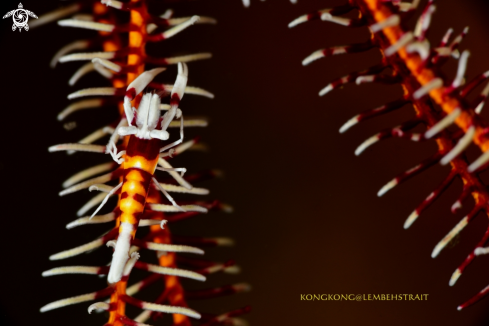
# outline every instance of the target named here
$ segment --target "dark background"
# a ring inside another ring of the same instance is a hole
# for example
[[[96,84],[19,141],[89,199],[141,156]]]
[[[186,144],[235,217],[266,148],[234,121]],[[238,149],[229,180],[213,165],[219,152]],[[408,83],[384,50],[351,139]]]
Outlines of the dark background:
[[[211,257],[236,260],[242,268],[241,275],[213,275],[208,282],[213,285],[246,281],[253,285],[252,293],[190,304],[201,311],[218,312],[251,304],[254,311],[246,317],[252,325],[485,325],[489,320],[489,298],[459,313],[456,307],[488,285],[489,257],[478,257],[452,289],[447,283],[452,273],[479,240],[487,226],[487,217],[480,214],[436,260],[430,257],[433,247],[473,207],[472,199],[465,202],[462,211],[453,216],[449,209],[462,188],[459,180],[407,231],[402,228],[405,219],[443,178],[449,170],[438,165],[377,199],[376,192],[397,174],[413,166],[436,151],[434,142],[414,143],[396,138],[374,145],[358,158],[352,152],[362,141],[385,127],[392,127],[413,116],[411,107],[365,122],[340,136],[337,129],[353,115],[400,97],[400,87],[379,85],[351,85],[320,98],[316,93],[332,79],[377,63],[380,57],[376,51],[324,59],[302,68],[300,61],[312,52],[323,47],[365,41],[368,35],[365,29],[351,29],[317,21],[288,30],[287,23],[301,14],[342,3],[334,0],[300,0],[296,6],[284,0],[253,1],[250,9],[244,9],[240,1],[203,0],[174,4],[176,16],[199,14],[217,18],[218,26],[196,26],[150,51],[162,55],[210,50],[214,59],[190,64],[190,83],[216,93],[214,101],[187,95],[181,105],[187,115],[204,115],[210,118],[209,129],[188,131],[189,137],[199,134],[210,149],[208,153],[188,153],[177,160],[175,165],[188,167],[190,171],[217,167],[225,172],[224,178],[207,183],[213,197],[235,206],[234,214],[211,213],[176,226],[176,232],[235,238],[236,247],[208,250]],[[75,218],[75,211],[91,196],[87,191],[64,198],[56,196],[62,181],[81,169],[106,159],[91,153],[68,157],[62,153],[48,154],[47,146],[74,141],[113,120],[116,110],[92,110],[74,115],[66,121],[77,121],[77,129],[66,131],[55,115],[70,102],[65,97],[76,89],[107,84],[95,75],[87,76],[72,88],[66,82],[80,64],[74,63],[61,64],[54,70],[49,69],[49,59],[60,47],[75,39],[87,37],[91,32],[51,25],[27,32],[12,32],[10,17],[1,24],[2,100],[2,149],[0,156],[2,183],[2,290],[0,298],[3,319],[7,325],[104,325],[105,317],[86,314],[87,303],[39,314],[39,308],[51,301],[104,288],[105,280],[86,275],[58,276],[43,279],[40,272],[61,265],[106,264],[110,249],[60,262],[50,262],[47,256],[92,240],[107,229],[88,226],[68,231],[63,227]],[[488,5],[480,1],[439,1],[430,38],[435,45],[449,26],[458,34],[468,24],[471,31],[461,47],[471,49],[467,78],[489,69],[489,44]],[[354,302],[300,301],[300,294],[429,294],[427,301]],[[39,15],[62,5],[63,1],[25,1],[23,7]],[[18,1],[2,1],[2,14],[18,7]],[[159,79],[171,83],[176,73],[174,66]],[[446,76],[454,76],[456,61],[447,64]],[[162,13],[165,7],[156,3],[152,12]],[[478,154],[474,149],[471,160]]]

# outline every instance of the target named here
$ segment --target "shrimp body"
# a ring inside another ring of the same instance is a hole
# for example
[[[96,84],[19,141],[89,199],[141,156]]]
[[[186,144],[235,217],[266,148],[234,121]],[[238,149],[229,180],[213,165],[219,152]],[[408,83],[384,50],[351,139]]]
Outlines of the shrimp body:
[[[161,141],[157,139],[146,140],[137,138],[136,136],[131,136],[128,145],[123,166],[124,170],[123,183],[121,190],[120,206],[121,214],[121,223],[128,223],[137,226],[140,216],[143,212],[146,199],[153,176],[158,160]]]
[[[113,189],[114,193],[120,190],[120,198],[119,209],[121,213],[120,217],[119,234],[117,241],[109,244],[115,248],[108,276],[108,283],[115,283],[120,281],[125,266],[130,256],[130,249],[131,243],[135,236],[140,219],[145,209],[146,199],[152,183],[163,193],[172,204],[182,210],[159,184],[153,176],[159,160],[160,153],[182,142],[183,138],[183,123],[181,119],[181,136],[179,140],[162,147],[162,142],[170,139],[167,130],[169,123],[177,116],[177,108],[185,88],[188,74],[186,65],[180,63],[178,76],[172,91],[170,109],[160,118],[160,112],[161,98],[156,94],[143,94],[138,110],[131,106],[131,101],[149,84],[156,74],[165,69],[153,69],[142,74],[132,83],[128,86],[124,100],[124,108],[128,126],[119,125],[114,133],[119,136],[129,136],[129,141],[125,152],[117,152],[115,141],[111,139],[107,147],[109,152],[118,163],[123,165],[123,182]]]
[[[119,236],[116,244],[111,267],[108,277],[109,284],[119,281],[122,274],[121,273],[129,257],[129,251],[132,239],[134,239],[141,215],[144,211],[145,204],[158,160],[161,140],[157,139],[141,139],[131,134],[124,159],[123,166],[124,170],[119,209],[121,211],[119,231]]]

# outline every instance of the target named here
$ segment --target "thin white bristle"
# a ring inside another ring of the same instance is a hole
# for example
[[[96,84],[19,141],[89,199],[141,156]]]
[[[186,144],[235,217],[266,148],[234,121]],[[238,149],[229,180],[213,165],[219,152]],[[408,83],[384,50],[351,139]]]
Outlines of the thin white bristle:
[[[163,244],[161,243],[146,242],[146,249],[158,251],[173,252],[195,253],[196,254],[204,254],[204,251],[202,249],[190,246],[182,245]]]
[[[103,23],[94,22],[81,20],[67,19],[66,20],[62,20],[58,21],[58,25],[60,26],[67,27],[73,27],[89,29],[99,31],[107,32],[111,32],[115,29],[115,25]]]
[[[180,62],[184,63],[194,61],[200,60],[209,59],[213,56],[211,53],[195,53],[197,54],[193,54],[180,56],[175,57],[167,58],[165,60],[167,64],[176,64]]]
[[[330,84],[328,85],[319,92],[319,96],[322,96],[328,93],[332,90],[333,90],[333,86],[334,85]]]
[[[84,215],[91,209],[102,202],[106,196],[106,194],[104,193],[99,193],[91,199],[76,212],[77,216],[82,217],[80,216]]]
[[[471,164],[469,166],[467,169],[467,171],[471,173],[475,171],[479,168],[485,164],[489,161],[489,151],[486,151],[480,156]]]
[[[427,9],[420,17],[417,22],[414,32],[414,36],[418,38],[426,31],[427,31],[431,22],[431,17],[437,7],[432,4]]]
[[[370,25],[369,27],[372,33],[376,33],[385,28],[399,25],[400,21],[400,19],[399,15],[392,15],[380,22]]]
[[[44,312],[59,308],[70,305],[83,302],[94,300],[96,297],[96,292],[92,293],[91,293],[73,297],[55,301],[42,307],[39,312]]]
[[[475,247],[474,254],[477,256],[488,254],[489,254],[489,247],[477,247],[476,249]]]
[[[461,275],[461,273],[460,268],[459,270],[458,267],[452,275],[449,282],[449,286],[453,286],[457,281]]]
[[[86,53],[77,53],[65,55],[60,58],[59,57],[59,62],[62,63],[74,61],[86,61],[91,60],[95,58],[112,59],[116,56],[114,52],[88,52]]]
[[[302,61],[302,65],[305,66],[316,60],[320,59],[320,58],[324,57],[324,55],[323,50],[317,50],[307,57]]]
[[[397,179],[393,179],[385,185],[378,191],[377,196],[380,197],[384,195],[385,193],[393,188],[399,183]]]
[[[109,171],[113,166],[113,165],[112,161],[108,163],[103,163],[99,165],[94,166],[79,172],[69,178],[65,181],[63,183],[63,188],[66,188],[71,186],[81,181],[89,178],[95,175],[100,173]]]
[[[92,217],[88,216],[82,217],[71,222],[66,225],[66,229],[71,229],[77,226],[89,224],[96,224],[109,222],[115,220],[115,213],[112,212],[107,214]],[[141,222],[146,220],[142,220]]]
[[[377,134],[372,136],[367,139],[355,149],[355,155],[358,156],[366,149],[375,143],[379,141],[379,135]]]
[[[72,249],[66,250],[56,254],[50,256],[49,259],[52,260],[58,260],[67,258],[78,255],[85,252],[92,250],[99,247],[103,245],[103,243],[102,239],[97,239],[88,243]]]
[[[414,37],[412,32],[408,32],[403,35],[400,38],[396,43],[387,48],[384,52],[385,56],[390,56],[394,54],[413,40]]]
[[[162,38],[167,39],[177,34],[196,23],[201,18],[198,16],[192,16],[191,18],[184,22],[162,33]]]
[[[203,119],[188,119],[183,122],[183,126],[186,128],[195,127],[207,127],[208,125],[208,121]],[[180,126],[180,122],[178,121],[171,121],[168,127],[171,128],[179,128]]]
[[[453,28],[449,28],[443,37],[441,43],[442,45],[446,45],[448,43],[451,36],[453,32]]]
[[[115,72],[120,72],[122,68],[121,66],[110,61],[105,59],[99,58],[95,58],[91,60],[93,61],[91,62],[100,64],[106,68],[111,70]]]
[[[70,86],[74,86],[78,81],[80,78],[84,76],[90,72],[95,70],[94,64],[91,62],[89,62],[85,64],[78,69],[69,80],[68,83]]]
[[[193,17],[180,17],[178,18],[174,18],[168,19],[168,22],[169,26],[175,26],[185,22],[191,19]],[[204,16],[198,16],[201,18],[193,23],[197,24],[217,24],[217,20],[211,17]]]
[[[416,210],[412,212],[406,220],[403,227],[405,228],[403,229],[407,229],[415,222],[419,215]]]
[[[337,24],[345,26],[349,26],[351,24],[351,20],[346,18],[339,17],[333,16],[329,13],[323,13],[321,16],[321,20],[326,21],[332,22]]]
[[[156,273],[164,275],[171,275],[186,278],[192,279],[200,281],[205,281],[206,277],[198,273],[191,271],[182,269],[174,268],[164,267],[157,265],[147,264],[147,269],[149,272]]]
[[[447,154],[440,160],[441,165],[445,165],[447,164],[456,157],[467,148],[470,144],[475,133],[475,127],[471,126],[467,131],[464,136],[460,139],[455,147]]]
[[[299,24],[304,23],[308,21],[308,15],[303,15],[299,17],[298,17],[288,24],[288,27],[291,28],[297,26]]]
[[[42,275],[44,277],[56,275],[71,274],[96,274],[100,271],[100,267],[85,266],[67,266],[65,267],[60,267],[51,269],[43,272]]]
[[[159,212],[180,212],[180,210],[176,207],[172,205],[158,204],[149,204],[148,208],[151,210]],[[196,205],[181,205],[180,207],[184,209],[185,211],[190,212],[196,212],[207,213],[208,210],[204,207]]]
[[[441,120],[425,132],[425,138],[428,139],[432,138],[434,136],[446,128],[454,122],[462,112],[460,108],[456,108],[456,109],[446,116]]]
[[[461,230],[467,226],[468,222],[468,216],[466,216],[440,241],[437,245],[436,245],[432,253],[432,258],[436,258],[440,252]]]
[[[363,76],[360,76],[356,78],[355,83],[358,85],[363,84],[361,83],[373,82],[375,78],[375,75],[367,75]]]
[[[466,50],[462,52],[462,53],[459,60],[458,67],[455,79],[452,83],[452,87],[455,88],[459,87],[462,84],[467,66],[468,57],[470,56],[470,51]]]
[[[86,40],[79,40],[68,44],[63,47],[55,54],[50,63],[51,68],[54,68],[58,62],[60,58],[67,54],[67,53],[71,52],[75,50],[81,50],[89,48],[90,42]]]
[[[343,124],[341,128],[339,130],[340,133],[343,133],[353,126],[357,124],[359,121],[359,116],[361,115],[357,115],[355,116],[347,121],[347,122]]]
[[[171,306],[156,304],[155,303],[141,302],[141,308],[147,310],[166,313],[171,314],[179,314],[183,315],[197,319],[201,319],[201,315],[197,312],[191,309],[183,307]]]
[[[68,99],[73,99],[88,96],[111,96],[115,95],[117,89],[112,87],[101,87],[97,88],[91,88],[85,89],[72,93],[68,95]]]
[[[59,145],[55,145],[48,148],[49,153],[50,152],[63,151],[71,151],[69,150],[76,151],[92,152],[97,153],[105,153],[105,146],[88,144],[61,144]]]
[[[79,101],[72,104],[67,107],[61,112],[59,113],[57,117],[58,121],[61,121],[73,113],[80,110],[87,109],[96,108],[100,107],[103,103],[103,99],[101,98],[95,98],[91,99],[88,99]]]
[[[93,62],[93,64],[95,71],[97,71],[99,74],[107,79],[111,79],[114,77],[114,73],[113,73],[108,69],[106,68],[101,64],[97,62]]]
[[[31,29],[60,19],[75,13],[79,11],[81,6],[79,3],[73,3],[71,5],[57,9],[46,14],[39,16],[39,18],[28,23]]]
[[[194,187],[190,189],[186,188],[187,187],[173,185],[169,184],[160,183],[160,186],[167,191],[170,192],[187,193],[201,195],[205,195],[209,194],[209,190],[204,188],[200,188]]]

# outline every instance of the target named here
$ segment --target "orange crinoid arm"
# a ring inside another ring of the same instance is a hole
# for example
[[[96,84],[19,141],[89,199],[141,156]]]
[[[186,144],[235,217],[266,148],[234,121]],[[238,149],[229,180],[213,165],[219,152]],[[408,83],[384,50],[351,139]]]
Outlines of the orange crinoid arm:
[[[433,248],[432,257],[436,257],[481,210],[489,217],[489,191],[479,175],[489,164],[489,144],[488,125],[479,114],[489,93],[489,86],[485,87],[475,100],[471,100],[468,95],[489,77],[489,73],[483,73],[464,84],[464,76],[470,52],[458,50],[460,43],[467,33],[467,28],[454,38],[450,29],[435,48],[426,38],[436,6],[433,0],[423,1],[424,8],[419,7],[421,0],[406,2],[394,0],[349,0],[344,5],[321,10],[298,18],[290,23],[289,28],[313,20],[321,20],[349,27],[364,27],[369,29],[370,39],[364,43],[322,49],[314,52],[303,61],[304,66],[326,56],[366,51],[377,47],[383,56],[381,62],[364,70],[334,80],[318,93],[322,96],[348,83],[375,82],[402,86],[403,94],[401,98],[352,117],[340,129],[341,134],[360,122],[398,109],[406,105],[412,105],[416,117],[396,127],[384,130],[364,141],[355,151],[356,156],[380,140],[395,137],[418,141],[434,138],[439,148],[433,155],[407,171],[400,174],[379,190],[378,197],[383,195],[398,184],[438,163],[451,166],[451,170],[440,185],[410,214],[404,224],[404,228],[409,228],[422,212],[437,199],[456,177],[462,180],[463,188],[457,201],[452,208],[453,213],[460,208],[463,201],[470,196],[474,199],[474,208]],[[452,275],[449,284],[454,285],[465,269],[477,256],[489,253],[489,248],[483,248],[489,238],[489,227],[481,240]],[[452,58],[458,59],[458,69],[454,78],[449,79],[442,74],[441,66]],[[466,160],[465,151],[473,143],[483,154],[473,162]],[[489,293],[488,286],[471,299],[460,305],[457,309],[463,309]],[[417,13],[419,8],[419,17],[413,31],[406,28],[408,19]],[[412,130],[421,124],[427,127],[425,132],[417,133]],[[359,12],[355,18],[340,16],[352,12]]]
[[[215,19],[197,16],[173,18],[173,11],[169,9],[160,16],[150,15],[145,0],[117,1],[104,0],[100,2],[86,0],[39,18],[42,24],[59,18],[58,24],[65,27],[78,27],[97,31],[98,35],[90,40],[74,42],[57,53],[52,62],[86,61],[70,81],[72,85],[93,70],[109,80],[112,86],[84,89],[71,93],[68,97],[77,101],[61,112],[57,119],[63,120],[81,110],[91,108],[117,106],[120,118],[75,144],[61,144],[50,147],[50,151],[82,151],[106,154],[108,162],[87,169],[66,180],[61,196],[86,189],[102,191],[78,211],[79,218],[67,225],[68,229],[87,224],[114,223],[109,232],[91,242],[51,256],[51,261],[68,258],[106,245],[115,248],[111,266],[65,266],[46,271],[42,275],[77,274],[109,275],[107,287],[101,290],[53,302],[40,309],[46,311],[77,303],[98,301],[89,306],[89,311],[107,311],[109,315],[107,326],[142,325],[165,314],[171,314],[172,325],[191,325],[191,318],[202,325],[235,324],[243,323],[236,317],[249,311],[248,307],[232,311],[202,314],[191,308],[187,300],[208,298],[247,291],[248,284],[238,284],[196,291],[186,291],[180,282],[182,278],[203,281],[212,273],[237,271],[234,262],[219,263],[195,258],[195,254],[204,254],[203,247],[231,245],[232,241],[226,238],[182,237],[173,236],[165,223],[172,224],[211,211],[230,211],[229,207],[216,201],[195,200],[192,196],[209,194],[207,189],[194,187],[193,184],[217,176],[216,171],[204,171],[183,176],[184,168],[174,168],[170,163],[172,158],[198,147],[197,138],[182,141],[184,128],[208,125],[204,119],[183,119],[185,108],[178,107],[183,93],[213,98],[212,94],[200,88],[186,85],[187,73],[180,73],[185,62],[210,58],[209,52],[162,58],[148,54],[146,50],[147,42],[160,42],[176,35],[196,23],[213,24]],[[153,81],[154,77],[168,66],[179,63],[179,74],[174,85]],[[147,299],[139,298],[140,291],[150,286],[156,290],[158,283],[163,283],[159,295]],[[129,277],[135,268],[147,274],[142,280],[128,285]],[[110,196],[118,196],[118,202],[113,211],[102,213]],[[143,261],[139,254],[143,249],[156,252],[153,263]],[[125,309],[128,304],[144,310],[138,315],[128,316]],[[64,17],[79,13],[80,9],[91,12],[85,19]],[[174,132],[167,133],[166,128],[180,131],[180,141]],[[117,250],[124,242],[127,246],[120,255]],[[111,138],[99,144],[93,143],[106,136]],[[152,89],[154,93],[143,96],[145,88]],[[93,215],[84,215],[98,206]],[[148,64],[160,68],[149,69]]]

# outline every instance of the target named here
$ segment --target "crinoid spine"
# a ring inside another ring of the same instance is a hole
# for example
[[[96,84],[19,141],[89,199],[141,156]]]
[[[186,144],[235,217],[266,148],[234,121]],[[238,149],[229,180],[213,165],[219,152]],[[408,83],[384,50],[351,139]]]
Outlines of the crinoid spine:
[[[415,208],[404,223],[404,228],[409,228],[417,219],[443,192],[456,179],[460,179],[463,184],[458,200],[452,205],[452,212],[456,213],[470,196],[474,202],[473,207],[433,249],[432,254],[433,259],[481,212],[489,215],[489,192],[480,175],[489,165],[489,144],[488,125],[480,115],[489,91],[489,84],[481,89],[478,95],[472,96],[476,89],[488,79],[489,73],[484,72],[465,83],[465,74],[470,52],[459,47],[469,28],[457,31],[450,28],[437,44],[429,43],[427,36],[436,8],[435,1],[422,2],[418,0],[410,2],[379,0],[349,0],[343,5],[318,11],[299,17],[290,23],[289,28],[311,20],[321,20],[349,27],[367,27],[370,35],[365,42],[343,46],[330,47],[315,51],[302,62],[306,66],[318,59],[335,55],[363,52],[376,48],[382,53],[380,62],[361,71],[357,71],[332,81],[318,93],[322,96],[349,83],[378,83],[401,86],[402,94],[398,99],[355,115],[338,130],[343,133],[360,122],[398,110],[407,105],[413,106],[415,117],[395,127],[386,129],[365,140],[355,151],[356,156],[379,141],[391,138],[403,138],[416,142],[434,139],[438,149],[430,156],[385,184],[378,192],[379,198],[399,184],[437,164],[449,166],[449,171],[442,182]],[[478,256],[489,252],[484,246],[489,238],[489,228],[472,251],[453,273],[449,281],[450,286],[454,285],[470,263]],[[451,77],[444,76],[440,68],[451,60],[458,60],[457,72]],[[459,311],[474,303],[489,293],[489,286],[459,306]],[[467,160],[466,150],[474,145],[480,149],[478,158]],[[420,14],[413,29],[409,28],[409,17]]]
[[[193,318],[201,325],[242,325],[244,321],[236,317],[249,311],[249,307],[216,313],[202,313],[188,307],[187,300],[204,299],[248,291],[249,285],[242,283],[185,291],[181,280],[185,278],[204,282],[208,276],[220,272],[234,273],[239,270],[234,261],[216,262],[194,257],[204,253],[202,247],[229,246],[234,242],[227,238],[210,238],[203,236],[177,236],[170,232],[171,225],[209,211],[231,211],[230,207],[218,201],[196,200],[193,196],[208,195],[208,189],[195,187],[193,184],[218,176],[218,171],[210,170],[187,174],[184,167],[172,167],[171,160],[187,151],[203,149],[197,137],[184,141],[184,129],[208,126],[205,118],[184,119],[186,110],[179,107],[184,93],[213,98],[210,92],[186,84],[190,72],[185,62],[211,58],[210,53],[198,53],[167,57],[150,54],[147,44],[160,42],[171,38],[197,23],[215,24],[215,20],[208,17],[173,17],[173,11],[168,8],[159,16],[150,15],[146,0],[117,1],[112,0],[77,2],[40,17],[34,27],[53,21],[66,28],[80,28],[95,31],[95,37],[84,40],[76,40],[60,49],[51,61],[52,66],[68,62],[79,61],[84,63],[69,80],[70,86],[75,84],[88,73],[95,72],[109,81],[110,86],[81,89],[68,95],[68,99],[76,101],[57,114],[60,122],[87,109],[96,117],[96,111],[118,108],[118,118],[77,142],[51,146],[48,151],[88,152],[104,154],[108,160],[77,173],[64,182],[60,196],[87,190],[100,192],[76,212],[79,218],[66,225],[68,229],[87,225],[110,223],[114,225],[108,232],[83,245],[50,256],[50,260],[60,260],[86,253],[106,245],[114,249],[111,263],[106,266],[83,266],[75,265],[53,268],[44,272],[43,276],[75,274],[107,275],[108,286],[99,290],[92,287],[91,292],[50,303],[41,308],[43,312],[74,304],[98,301],[88,306],[88,312],[108,312],[107,325],[144,325],[151,319],[155,320],[166,314],[172,317],[164,322],[173,325],[190,325]],[[179,64],[175,84],[156,82],[154,77],[166,70],[167,66]],[[133,270],[141,270],[145,275],[138,281],[128,284],[129,277]],[[142,262],[146,259],[142,249],[157,252],[152,262]],[[154,295],[147,300],[139,297],[141,292],[150,287]],[[130,318],[126,310],[127,305],[143,310]],[[107,211],[110,197],[119,197],[115,209]],[[155,295],[154,290],[158,285],[160,293]]]

